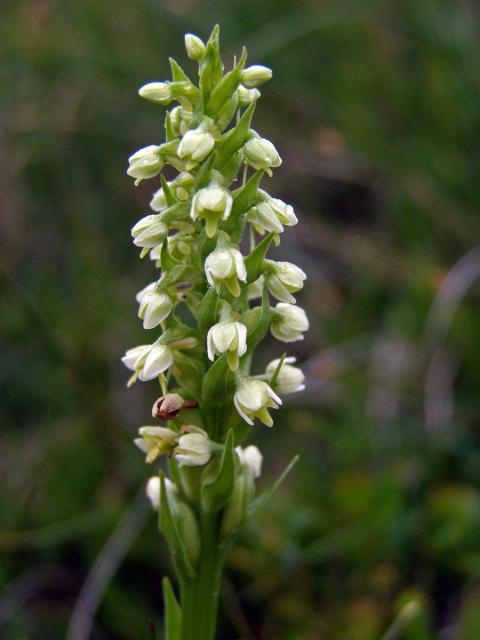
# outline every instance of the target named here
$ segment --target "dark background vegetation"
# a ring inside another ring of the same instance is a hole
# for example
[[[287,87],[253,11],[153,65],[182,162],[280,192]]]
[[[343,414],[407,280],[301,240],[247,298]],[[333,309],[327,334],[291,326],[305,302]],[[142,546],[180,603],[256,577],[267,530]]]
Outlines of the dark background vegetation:
[[[152,264],[139,261],[128,233],[146,207],[152,182],[136,189],[125,173],[127,156],[139,147],[162,140],[163,109],[139,99],[135,90],[146,81],[168,77],[167,56],[172,55],[193,72],[183,52],[183,33],[190,31],[206,37],[215,21],[220,23],[226,63],[247,44],[251,61],[274,67],[274,80],[265,87],[254,127],[275,142],[285,162],[267,188],[294,205],[301,224],[285,233],[277,256],[299,263],[310,275],[300,303],[308,309],[312,328],[304,341],[291,347],[308,374],[308,388],[278,413],[272,431],[256,425],[253,436],[266,455],[261,485],[265,487],[297,451],[302,459],[261,518],[246,529],[229,557],[221,610],[220,637],[265,640],[458,640],[480,639],[480,534],[479,341],[480,205],[479,175],[480,75],[478,5],[475,1],[419,0],[365,2],[285,0],[204,2],[200,0],[3,0],[0,7],[1,95],[0,248],[1,253],[0,446],[0,636],[9,640],[46,640],[87,638],[123,640],[149,639],[161,634],[161,576],[171,571],[166,549],[142,493],[149,470],[131,442],[140,423],[147,422],[155,384],[124,388],[128,375],[118,360],[126,348],[144,341],[133,294],[152,279]],[[272,341],[258,357],[258,371],[282,349]]]

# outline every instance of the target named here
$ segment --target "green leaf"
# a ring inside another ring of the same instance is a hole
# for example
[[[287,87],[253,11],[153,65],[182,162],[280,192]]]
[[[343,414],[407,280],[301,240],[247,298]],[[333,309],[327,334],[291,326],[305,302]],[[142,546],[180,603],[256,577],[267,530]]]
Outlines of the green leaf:
[[[181,640],[182,632],[182,614],[180,606],[177,600],[168,577],[164,577],[162,582],[164,602],[164,607],[165,611],[164,616],[164,630],[165,640]]]
[[[177,487],[181,487],[181,482],[179,466],[178,465],[174,458],[170,457],[169,459],[168,457],[168,469],[172,480]]]
[[[259,184],[264,173],[264,170],[258,170],[253,174],[245,184],[233,193],[233,201],[231,215],[232,218],[236,218],[242,213],[246,212],[257,203],[258,195],[257,197]]]
[[[170,207],[177,203],[177,200],[173,194],[170,188],[164,175],[162,173],[161,178],[161,183],[164,194],[166,199],[167,207]]]
[[[191,83],[189,78],[177,62],[171,57],[169,59],[172,75],[172,81],[177,82],[186,81]]]
[[[261,494],[254,500],[251,503],[247,511],[247,517],[251,517],[271,499],[282,483],[298,461],[299,459],[299,455],[295,455],[285,469],[270,488]]]
[[[199,402],[201,398],[203,378],[205,374],[205,365],[193,354],[186,352],[176,351],[174,358],[174,365],[172,372],[179,385],[192,396],[193,399]]]
[[[202,397],[201,406],[205,407],[222,404],[227,396],[226,390],[231,380],[230,370],[225,355],[222,355],[210,366],[203,380]]]
[[[245,265],[247,272],[247,283],[253,283],[258,279],[262,273],[262,269],[266,254],[272,241],[274,236],[273,232],[271,232],[261,241],[247,257],[245,260]]]
[[[176,139],[176,136],[173,130],[170,114],[168,111],[166,114],[165,121],[166,139],[167,140],[165,141],[170,142]]]
[[[216,114],[226,101],[230,99],[240,82],[241,72],[245,65],[247,54],[245,47],[244,47],[239,61],[233,69],[222,78],[220,82],[216,85],[212,91],[206,106],[206,114],[212,117]]]
[[[197,318],[198,328],[201,333],[205,334],[211,326],[217,322],[217,316],[218,294],[214,288],[209,288],[197,310]]]
[[[268,295],[266,284],[264,282],[264,286],[262,298],[262,306],[253,310],[259,309],[258,319],[256,319],[256,323],[252,331],[249,332],[247,336],[247,346],[250,353],[254,350],[258,343],[263,339],[267,332],[271,321],[271,310]]]
[[[219,41],[219,26],[216,24],[206,45],[205,52],[199,63],[199,68],[200,86],[205,97],[207,99],[213,88],[221,79],[223,71],[223,65],[220,58]]]
[[[231,99],[226,102],[217,114],[215,119],[217,125],[221,132],[229,125],[235,114],[238,108],[239,102],[238,94],[234,93]]]
[[[168,250],[168,243],[166,238],[162,244],[160,255],[160,264],[162,272],[165,273],[174,267],[178,266],[178,262],[171,256]]]
[[[255,108],[255,102],[252,102],[242,115],[237,126],[226,133],[223,139],[217,149],[218,154],[217,167],[221,170],[223,167],[244,144],[247,140],[250,134],[250,125]]]
[[[234,434],[231,428],[228,433],[218,470],[212,479],[208,477],[212,475],[212,470],[207,468],[203,478],[202,495],[202,502],[206,511],[218,511],[225,505],[233,492],[235,480],[235,462],[234,439]]]
[[[160,481],[161,485],[160,492],[159,521],[159,527],[167,541],[172,555],[173,560],[179,572],[190,577],[195,577],[195,572],[187,556],[186,550],[175,523],[172,515],[165,485],[165,475],[160,471]]]
[[[195,186],[196,190],[207,186],[210,180],[211,173],[216,161],[216,153],[212,152],[204,161],[198,170],[196,175]]]

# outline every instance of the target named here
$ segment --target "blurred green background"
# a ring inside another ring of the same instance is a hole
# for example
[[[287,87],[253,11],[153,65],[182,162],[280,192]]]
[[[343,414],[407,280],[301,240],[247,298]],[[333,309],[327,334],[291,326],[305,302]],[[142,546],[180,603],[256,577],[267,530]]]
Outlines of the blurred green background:
[[[480,73],[479,5],[473,0],[413,0],[373,2],[282,0],[205,2],[200,0],[3,0],[0,9],[1,170],[0,175],[0,469],[2,481],[0,517],[0,636],[9,640],[153,639],[161,637],[161,577],[172,570],[142,491],[150,470],[131,443],[138,426],[147,421],[156,385],[125,386],[129,374],[118,361],[126,348],[144,341],[133,295],[152,279],[152,264],[139,261],[128,231],[146,209],[152,183],[135,188],[125,173],[127,156],[139,147],[162,141],[163,109],[139,99],[135,90],[147,81],[167,78],[169,54],[193,72],[183,51],[183,34],[190,31],[205,38],[219,21],[226,64],[247,44],[251,61],[274,67],[274,77],[258,106],[254,128],[274,141],[285,162],[267,186],[272,193],[293,204],[301,224],[285,233],[277,255],[300,264],[310,276],[300,303],[308,309],[312,327],[305,341],[291,346],[308,375],[308,388],[278,413],[272,431],[256,426],[253,433],[265,456],[261,486],[266,486],[297,451],[302,459],[262,516],[245,530],[230,556],[222,598],[219,638],[250,640],[478,640],[480,636],[480,350],[479,327],[480,223]],[[258,371],[282,350],[272,340],[258,357]]]

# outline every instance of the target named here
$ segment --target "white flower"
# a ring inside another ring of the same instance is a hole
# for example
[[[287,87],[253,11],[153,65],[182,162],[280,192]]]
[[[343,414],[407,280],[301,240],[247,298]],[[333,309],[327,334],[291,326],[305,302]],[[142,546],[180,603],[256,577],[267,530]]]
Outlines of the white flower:
[[[151,463],[161,455],[170,453],[176,445],[178,437],[177,433],[165,427],[147,426],[139,428],[139,433],[140,437],[134,440],[135,445],[146,455],[146,462]]]
[[[245,448],[239,446],[234,449],[239,457],[241,464],[249,469],[252,473],[255,479],[256,478],[260,477],[263,458],[261,453],[258,448],[254,445],[250,445]]]
[[[142,180],[154,177],[159,174],[163,166],[163,161],[159,154],[160,147],[156,145],[150,145],[140,149],[129,157],[129,167],[126,173],[130,176],[136,178],[136,185]]]
[[[173,304],[169,296],[163,293],[157,293],[153,290],[144,294],[141,299],[138,313],[138,317],[143,319],[143,327],[146,329],[151,329],[156,327],[164,321],[170,314],[173,308]]]
[[[158,510],[160,505],[160,501],[161,485],[159,476],[152,476],[148,481],[146,487],[146,494],[151,503],[153,509]],[[178,493],[178,490],[175,484],[168,478],[164,478],[166,493],[167,491],[167,495],[173,493]]]
[[[277,409],[282,403],[281,399],[277,395],[266,382],[252,378],[244,378],[240,383],[234,395],[234,403],[237,410],[240,415],[248,424],[253,425],[254,418],[258,417],[266,426],[273,426],[273,421],[268,412],[269,408]]]
[[[147,381],[155,378],[172,365],[173,361],[173,356],[172,351],[167,345],[153,345],[151,348],[139,373],[139,379],[143,381]]]
[[[209,330],[207,336],[207,347],[208,357],[212,362],[217,354],[221,354],[225,353],[230,369],[235,370],[238,368],[239,358],[245,354],[247,350],[247,329],[244,324],[234,321],[229,321],[225,322],[220,322],[212,326]]]
[[[281,301],[295,304],[295,298],[290,294],[297,292],[303,287],[303,283],[306,278],[306,274],[299,267],[292,263],[283,261],[277,262],[265,259],[264,264],[266,268],[265,276],[268,288],[271,294]]]
[[[276,390],[281,394],[287,394],[302,391],[305,389],[305,377],[301,369],[291,365],[296,362],[296,357],[288,357],[283,360],[282,366],[279,371],[274,385]],[[266,370],[266,374],[272,377],[276,372],[280,362],[280,359],[275,359],[268,364]]]
[[[252,137],[243,147],[245,163],[246,162],[255,169],[265,169],[270,176],[272,173],[269,167],[277,167],[281,165],[282,161],[274,145],[267,139],[259,137]]]
[[[160,212],[167,208],[167,204],[165,195],[162,187],[153,194],[150,204],[151,209],[157,212]],[[168,183],[169,185],[172,183]]]
[[[190,216],[194,221],[199,217],[206,220],[206,233],[209,238],[214,237],[220,220],[226,220],[229,216],[231,211],[233,199],[228,190],[218,186],[209,186],[198,191],[193,198],[190,212]]]
[[[295,305],[284,303],[278,303],[274,309],[275,315],[270,327],[272,335],[279,340],[285,342],[291,342],[299,340],[303,340],[303,332],[307,331],[309,327],[309,322],[304,310]]]
[[[190,426],[182,429],[190,431],[180,437],[176,448],[173,454],[180,465],[193,466],[200,466],[206,464],[210,459],[212,451],[212,444],[205,431],[197,427]]]
[[[239,85],[237,92],[239,100],[240,105],[244,106],[248,105],[252,102],[256,101],[261,95],[260,91],[256,88],[250,89],[247,88],[242,85]]]
[[[180,158],[188,158],[194,162],[198,162],[204,159],[208,155],[215,145],[215,141],[211,133],[203,130],[202,125],[196,129],[187,131],[180,142],[177,153]]]
[[[193,117],[193,113],[191,110],[187,109],[182,106],[178,106],[169,111],[170,118],[170,122],[173,130],[176,136],[185,135],[189,129]]]
[[[190,59],[195,60],[199,60],[203,55],[205,51],[205,45],[203,41],[198,37],[190,33],[185,35],[185,44],[187,55]]]
[[[222,284],[224,284],[233,296],[238,297],[240,293],[239,281],[246,282],[247,275],[243,257],[241,253],[236,249],[228,248],[230,249],[217,249],[209,254],[205,262],[205,271],[208,283],[218,291],[220,290]]]
[[[172,87],[170,82],[151,82],[144,85],[139,89],[138,94],[142,97],[152,102],[166,106],[171,102],[173,95]]]
[[[152,214],[146,216],[134,225],[131,231],[131,234],[134,239],[134,244],[139,247],[152,248],[162,243],[168,233],[168,228],[166,224],[162,222],[160,214]]]
[[[281,200],[276,198],[272,198],[262,190],[258,190],[264,199],[256,205],[250,209],[247,215],[247,219],[257,232],[262,235],[266,232],[282,233],[284,229],[283,225],[294,226],[298,221],[294,213],[292,206],[285,203]]]
[[[261,85],[269,81],[272,77],[272,71],[270,68],[260,65],[253,65],[249,67],[242,70],[241,75],[241,80],[243,84],[247,87],[256,87]]]
[[[152,347],[151,345],[139,345],[139,346],[129,349],[122,358],[122,361],[128,369],[134,371],[140,368],[143,364],[148,353]]]

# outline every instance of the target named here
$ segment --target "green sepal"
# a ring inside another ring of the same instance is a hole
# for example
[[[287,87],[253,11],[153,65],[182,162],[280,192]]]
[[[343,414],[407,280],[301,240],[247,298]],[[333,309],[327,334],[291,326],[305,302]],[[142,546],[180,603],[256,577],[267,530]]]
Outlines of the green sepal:
[[[217,150],[218,154],[217,167],[222,170],[224,164],[226,164],[235,153],[242,147],[249,137],[250,133],[250,125],[255,108],[255,102],[252,102],[242,115],[237,126],[226,133]]]
[[[160,471],[160,495],[159,518],[159,526],[160,530],[166,539],[170,549],[174,563],[180,573],[184,574],[191,578],[195,577],[195,572],[188,558],[184,544],[180,536],[172,515],[165,485],[165,475]]]
[[[179,144],[179,139],[173,139],[160,145],[158,153],[161,155],[170,156],[176,156]]]
[[[200,86],[206,98],[209,96],[214,86],[221,80],[223,71],[223,65],[220,57],[219,38],[219,25],[217,24],[212,31],[209,39],[206,44],[206,49],[199,63],[199,70]]]
[[[206,114],[213,117],[225,103],[225,102],[231,98],[237,87],[240,82],[242,69],[244,68],[247,57],[247,52],[244,46],[239,61],[231,71],[225,75],[213,89],[206,105]]]
[[[172,480],[177,487],[181,487],[181,482],[180,471],[179,467],[174,458],[170,457],[167,464],[168,466],[168,470],[170,474]]]
[[[160,253],[160,266],[163,273],[166,273],[173,268],[178,265],[178,261],[175,260],[170,254],[168,250],[168,243],[166,237],[164,241],[163,241]]]
[[[217,318],[218,295],[215,289],[210,287],[201,302],[196,312],[197,322],[199,331],[205,335],[209,328],[217,322]]]
[[[254,283],[262,274],[262,269],[266,254],[274,237],[274,233],[271,232],[261,241],[245,259],[245,265],[247,273],[247,283]]]
[[[204,161],[198,170],[196,175],[195,184],[195,190],[197,191],[202,188],[208,185],[210,179],[211,173],[216,161],[216,153],[212,152]]]
[[[249,330],[249,326],[254,328],[247,333],[247,351],[252,352],[267,333],[271,320],[271,311],[266,284],[264,286],[262,297],[262,305],[246,312],[243,316],[247,316],[245,324]],[[248,316],[249,312],[255,312]]]
[[[227,393],[228,386],[232,384],[232,376],[225,355],[221,355],[209,368],[203,380],[202,397],[201,407],[218,406],[225,398],[229,397]]]
[[[167,112],[166,115],[165,119],[166,141],[169,142],[176,140],[176,136],[172,126],[170,112]]]
[[[202,491],[201,495],[203,507],[207,511],[218,511],[225,505],[233,492],[236,472],[235,467],[234,434],[231,428],[228,432],[221,458],[214,458],[211,464],[207,466],[202,476]]]
[[[169,62],[172,74],[172,82],[179,82],[186,81],[192,84],[190,78],[186,74],[181,67],[176,61],[176,60],[169,56]]]
[[[160,177],[161,181],[161,185],[166,199],[167,207],[170,207],[177,203],[177,200],[173,194],[170,188],[164,175],[162,173]]]
[[[175,351],[174,364],[172,370],[172,374],[178,383],[196,401],[200,403],[202,390],[202,383],[205,372],[205,366],[190,350],[185,352],[179,351]]]
[[[164,577],[162,583],[164,603],[164,632],[165,640],[181,640],[182,634],[182,614],[180,606],[177,600],[168,577]]]

